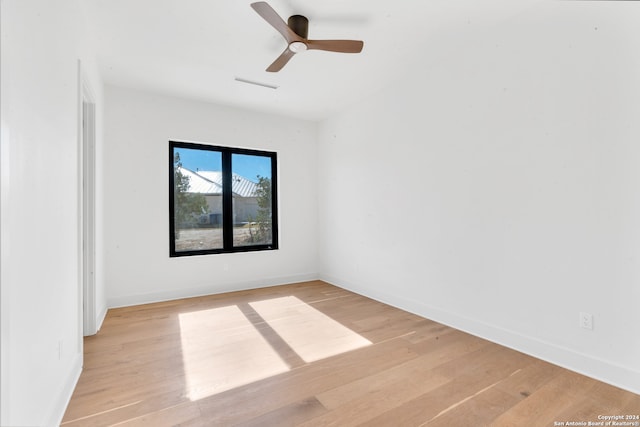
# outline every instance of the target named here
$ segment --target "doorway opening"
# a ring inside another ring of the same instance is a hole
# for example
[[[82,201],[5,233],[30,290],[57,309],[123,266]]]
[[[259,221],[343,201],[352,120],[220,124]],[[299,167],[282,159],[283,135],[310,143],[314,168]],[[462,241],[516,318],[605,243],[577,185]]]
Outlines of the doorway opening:
[[[81,246],[80,273],[81,279],[82,335],[87,336],[97,334],[96,307],[95,271],[95,153],[96,127],[95,98],[86,78],[80,69],[80,118],[81,122],[80,139],[80,167],[81,171],[80,206],[80,226]]]

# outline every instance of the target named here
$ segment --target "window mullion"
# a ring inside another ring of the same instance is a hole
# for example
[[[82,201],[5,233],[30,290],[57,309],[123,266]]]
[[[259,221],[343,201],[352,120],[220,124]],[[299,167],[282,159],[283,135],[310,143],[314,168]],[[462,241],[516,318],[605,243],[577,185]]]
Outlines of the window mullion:
[[[222,196],[223,210],[223,246],[225,250],[231,250],[233,246],[233,200],[232,177],[232,163],[231,159],[232,155],[229,151],[222,151],[222,162],[223,192]]]

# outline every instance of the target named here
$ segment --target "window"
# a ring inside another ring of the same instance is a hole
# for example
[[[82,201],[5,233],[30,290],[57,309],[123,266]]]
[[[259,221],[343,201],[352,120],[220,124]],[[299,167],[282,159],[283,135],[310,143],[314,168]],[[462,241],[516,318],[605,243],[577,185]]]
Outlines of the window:
[[[276,153],[271,152],[170,141],[169,146],[169,163],[170,257],[278,249]]]

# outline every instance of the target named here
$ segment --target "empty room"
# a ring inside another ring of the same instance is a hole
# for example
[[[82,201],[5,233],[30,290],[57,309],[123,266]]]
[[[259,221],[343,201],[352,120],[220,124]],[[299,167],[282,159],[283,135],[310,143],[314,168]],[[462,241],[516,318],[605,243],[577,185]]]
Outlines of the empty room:
[[[0,295],[0,426],[472,426],[640,426],[640,1],[523,0],[324,1],[296,0],[1,0]]]

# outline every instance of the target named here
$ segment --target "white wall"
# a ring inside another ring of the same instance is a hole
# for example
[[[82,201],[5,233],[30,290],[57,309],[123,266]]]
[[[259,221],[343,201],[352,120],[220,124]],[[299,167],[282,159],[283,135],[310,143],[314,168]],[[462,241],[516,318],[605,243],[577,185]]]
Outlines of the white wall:
[[[319,271],[329,281],[640,392],[639,240],[640,77],[638,13],[630,10],[634,2],[557,2],[540,6],[500,26],[487,28],[467,23],[416,49],[417,63],[405,79],[322,124],[316,153],[317,127],[313,123],[109,87],[103,109],[101,84],[81,22],[80,0],[1,1],[1,109],[0,188],[1,374],[0,425],[55,425],[61,416],[82,364],[79,300],[78,58],[82,62],[96,96],[99,122],[97,157],[98,316],[111,306],[225,291],[315,278]],[[178,139],[279,151],[281,249],[277,251],[178,258],[168,258],[168,139]],[[577,328],[579,311],[595,314],[594,332]],[[101,139],[101,113],[105,110],[105,145]]]
[[[109,307],[271,285],[317,278],[317,164],[316,159],[317,125],[313,123],[269,115],[107,86],[105,93],[104,202],[106,279]],[[278,151],[279,182],[280,250],[270,251],[169,258],[168,185],[168,140],[184,140],[228,146]]]
[[[86,40],[79,0],[50,1],[1,1],[2,54],[1,63],[1,234],[1,377],[0,424],[4,426],[29,426],[58,425],[82,366],[81,311],[79,267],[79,121],[78,60],[82,61],[86,73],[96,95],[98,114],[101,110],[101,81]]]
[[[326,280],[640,393],[640,144],[640,10],[625,2],[546,2],[491,28],[466,22],[416,49],[416,64],[401,81],[323,123],[320,130],[319,163],[320,272]],[[578,328],[578,313],[583,311],[594,314],[594,331]]]

